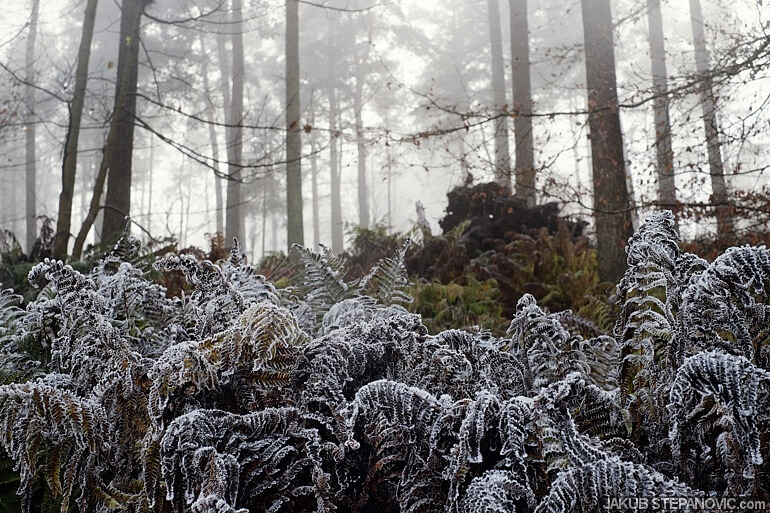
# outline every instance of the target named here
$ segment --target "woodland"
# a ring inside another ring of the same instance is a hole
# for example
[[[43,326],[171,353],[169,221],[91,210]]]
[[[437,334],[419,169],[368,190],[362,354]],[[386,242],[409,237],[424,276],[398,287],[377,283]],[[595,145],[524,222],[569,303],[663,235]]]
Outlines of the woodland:
[[[770,508],[770,167],[770,11],[761,0],[483,0],[114,0],[13,0],[0,5],[0,423],[0,512],[446,512],[451,513],[624,511],[632,507],[613,498],[687,498],[686,506],[655,511],[718,511],[720,498],[741,498],[741,512]]]

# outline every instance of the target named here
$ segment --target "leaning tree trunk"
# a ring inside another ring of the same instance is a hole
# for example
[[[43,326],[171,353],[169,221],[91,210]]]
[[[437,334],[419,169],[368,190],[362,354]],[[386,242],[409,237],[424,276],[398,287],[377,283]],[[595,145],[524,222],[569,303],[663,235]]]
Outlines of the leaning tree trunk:
[[[74,89],[72,101],[68,104],[69,116],[69,123],[66,138],[62,168],[62,189],[60,193],[56,232],[53,250],[55,258],[62,259],[66,257],[71,227],[72,208],[77,165],[77,154],[83,108],[85,100],[91,44],[93,36],[98,0],[88,0],[85,11],[81,40],[79,47]]]
[[[492,86],[495,121],[494,119],[495,163],[494,177],[496,181],[507,188],[511,188],[511,181],[510,160],[508,138],[508,109],[505,90],[505,67],[502,49],[502,37],[501,32],[498,0],[487,0],[491,50]]]
[[[244,53],[242,33],[242,5],[241,0],[233,0],[232,25],[232,57],[233,61],[232,74],[232,91],[229,104],[224,107],[230,110],[226,120],[228,126],[226,132],[228,163],[228,180],[226,192],[225,248],[229,250],[232,246],[234,237],[245,244],[244,233],[244,219],[241,195],[242,168],[243,106],[243,97],[245,73],[244,68]],[[222,60],[222,67],[226,66]]]
[[[40,0],[33,0],[27,40],[25,60],[26,76],[25,102],[26,106],[25,120],[26,158],[26,245],[27,252],[31,254],[36,238],[36,142],[35,97],[35,89],[33,85],[35,81],[35,47],[39,12]]]
[[[76,259],[80,259],[85,240],[99,213],[101,197],[109,169],[121,160],[114,155],[120,152],[123,159],[128,158],[128,165],[130,166],[131,151],[126,152],[126,146],[133,146],[132,141],[123,140],[129,136],[133,139],[133,124],[135,112],[138,71],[138,36],[140,29],[141,15],[149,0],[124,0],[124,7],[121,24],[121,40],[117,78],[115,107],[103,153],[102,160],[95,179],[93,194],[88,211],[74,243],[72,256]],[[118,206],[115,206],[115,196],[121,195],[117,185],[127,176],[118,174],[114,182],[110,182],[113,192],[113,203],[109,204],[109,196],[105,202],[118,210],[122,204],[128,214],[128,209],[123,199],[118,198]],[[114,221],[119,230],[113,233],[113,237],[119,236],[125,225],[124,214],[118,223]],[[132,24],[124,25],[123,18],[129,18]],[[127,188],[123,193],[130,200],[130,192]],[[102,229],[102,241],[109,240],[104,238],[108,234]],[[130,188],[130,168],[127,179]],[[107,224],[106,215],[103,226]]]
[[[671,209],[675,209],[676,201],[676,194],[673,164],[673,156],[669,108],[670,100],[667,90],[667,77],[665,55],[665,49],[660,0],[649,0],[648,9],[649,39],[650,45],[651,67],[653,82],[653,103],[655,130],[655,143],[657,162],[658,188],[658,200],[661,205]]]
[[[625,245],[632,232],[622,139],[616,83],[612,20],[609,0],[581,0],[584,36],[590,134],[593,172],[594,205],[600,280],[616,282],[623,276],[626,266]]]
[[[331,212],[332,252],[339,255],[344,250],[343,235],[343,226],[341,208],[341,167],[339,163],[338,147],[339,135],[337,131],[338,105],[336,91],[336,81],[337,49],[334,40],[334,33],[336,26],[330,20],[327,34],[328,54],[328,64],[327,68],[328,74],[329,116],[330,136],[330,171],[331,193]]]
[[[299,51],[299,31],[298,0],[286,0],[286,37],[285,41],[286,89],[286,149],[287,161],[286,166],[287,186],[287,235],[288,251],[295,244],[304,245],[303,216],[301,169],[302,148],[300,124]]]
[[[528,19],[527,0],[511,0],[510,9],[512,82],[514,121],[515,153],[515,170],[516,196],[524,200],[528,206],[534,206],[536,199],[536,190],[533,142],[531,85],[530,72]]]
[[[691,20],[695,52],[696,70],[700,78],[700,96],[707,147],[709,170],[712,188],[712,200],[716,207],[716,215],[718,234],[730,236],[733,234],[734,228],[730,219],[727,189],[725,179],[719,134],[719,128],[711,78],[709,76],[709,58],[706,46],[704,27],[700,0],[690,0]]]
[[[138,63],[141,17],[150,0],[123,0],[122,7],[118,69],[119,74],[127,74],[126,90],[121,103],[116,102],[112,117],[118,133],[113,141],[113,150],[106,156],[108,171],[102,230],[102,243],[112,244],[121,236],[126,223],[126,216],[130,215],[133,145],[136,110],[136,99],[138,75]],[[120,96],[117,91],[123,82],[119,77],[116,87],[116,99]]]

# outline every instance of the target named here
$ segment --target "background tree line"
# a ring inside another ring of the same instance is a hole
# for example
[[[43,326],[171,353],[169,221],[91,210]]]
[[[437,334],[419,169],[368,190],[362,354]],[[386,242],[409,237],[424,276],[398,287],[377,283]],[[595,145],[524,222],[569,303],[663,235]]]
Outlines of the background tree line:
[[[592,216],[603,280],[617,280],[625,267],[624,245],[640,215],[662,206],[676,209],[684,235],[720,234],[735,242],[751,231],[766,230],[768,217],[766,181],[768,14],[759,1],[734,2],[590,0],[570,3],[513,1],[387,2],[350,1],[124,0],[119,3],[63,0],[43,5],[35,0],[4,5],[0,113],[3,227],[23,237],[24,251],[31,252],[43,213],[54,219],[55,255],[79,259],[88,242],[115,242],[129,214],[154,244],[169,236],[182,245],[199,242],[203,233],[224,233],[228,242],[236,236],[256,258],[295,243],[329,243],[335,253],[344,250],[345,223],[402,230],[411,218],[415,199],[426,204],[431,221],[441,216],[447,189],[468,181],[496,180],[528,205],[557,200],[571,213]]]

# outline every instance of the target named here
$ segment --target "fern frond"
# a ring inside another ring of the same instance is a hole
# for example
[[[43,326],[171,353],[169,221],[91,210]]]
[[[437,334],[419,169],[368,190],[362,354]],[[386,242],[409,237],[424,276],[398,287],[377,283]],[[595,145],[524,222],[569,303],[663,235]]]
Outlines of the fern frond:
[[[548,494],[536,508],[535,513],[557,513],[599,511],[606,507],[608,498],[681,496],[694,497],[700,494],[684,485],[669,479],[657,472],[642,465],[622,461],[616,458],[598,460],[563,471],[552,485]]]
[[[473,479],[469,485],[462,501],[461,513],[522,513],[533,510],[535,504],[535,497],[529,486],[519,480],[518,476],[509,471],[501,470],[489,470],[480,476]]]
[[[753,365],[748,359],[716,351],[709,351],[687,358],[678,371],[669,393],[670,402],[668,407],[672,414],[672,426],[669,434],[677,454],[685,436],[683,430],[700,412],[697,407],[707,398],[711,398],[724,408],[723,417],[724,424],[732,431],[748,464],[757,466],[763,462],[763,457],[760,451],[760,441],[757,423],[757,415],[768,415],[768,393],[770,389],[770,373]]]
[[[360,282],[358,288],[361,293],[376,298],[381,304],[388,305],[396,303],[410,303],[414,300],[402,290],[408,283],[408,277],[404,261],[406,253],[412,241],[408,237],[396,252],[394,256],[380,260]]]

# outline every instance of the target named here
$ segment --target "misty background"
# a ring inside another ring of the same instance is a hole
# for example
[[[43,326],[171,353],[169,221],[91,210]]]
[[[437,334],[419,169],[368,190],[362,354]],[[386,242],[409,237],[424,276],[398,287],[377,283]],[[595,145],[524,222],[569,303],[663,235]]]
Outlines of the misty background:
[[[287,165],[297,164],[301,177],[303,243],[309,247],[322,243],[342,252],[351,226],[383,227],[387,231],[409,231],[419,219],[415,205],[419,200],[434,231],[445,210],[447,191],[463,183],[500,180],[501,168],[511,177],[516,159],[514,121],[523,115],[531,119],[535,203],[560,202],[565,213],[593,220],[592,148],[589,134],[583,10],[579,0],[500,1],[446,0],[253,1],[195,0],[101,0],[97,1],[79,136],[67,255],[88,213],[115,111],[122,13],[127,4],[142,7],[135,102],[133,146],[129,160],[130,212],[137,238],[205,247],[209,236],[231,225],[254,260],[287,248]],[[766,229],[769,140],[768,7],[758,0],[710,1],[702,3],[702,15],[693,20],[693,0],[662,0],[660,10],[664,45],[666,89],[655,88],[651,62],[650,2],[612,0],[613,46],[629,208],[634,225],[662,204],[654,101],[665,96],[669,113],[675,195],[683,235],[690,238],[718,231],[712,206],[726,201],[715,198],[707,126],[703,118],[704,76],[716,115],[717,150],[737,231]],[[63,160],[68,137],[86,0],[9,0],[0,7],[0,227],[13,233],[28,252],[47,215],[55,223],[60,209]],[[511,86],[522,70],[513,71],[511,7],[526,12],[531,114],[513,104]],[[287,5],[298,6],[299,122],[287,124]],[[233,115],[238,91],[238,38],[243,44],[242,116]],[[700,24],[709,69],[698,70],[694,28]],[[239,183],[238,222],[228,223],[228,189]],[[100,209],[84,244],[100,242],[104,209]],[[301,138],[301,159],[292,157],[286,134],[294,130]],[[500,126],[505,121],[506,156],[501,154]]]

